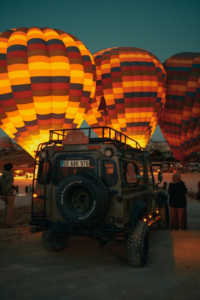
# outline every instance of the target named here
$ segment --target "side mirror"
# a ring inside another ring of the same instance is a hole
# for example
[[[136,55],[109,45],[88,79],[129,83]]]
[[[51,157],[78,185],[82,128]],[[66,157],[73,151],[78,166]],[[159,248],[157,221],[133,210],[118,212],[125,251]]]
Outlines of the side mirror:
[[[159,172],[158,175],[158,181],[161,182],[162,182],[162,178],[163,176],[162,172]]]

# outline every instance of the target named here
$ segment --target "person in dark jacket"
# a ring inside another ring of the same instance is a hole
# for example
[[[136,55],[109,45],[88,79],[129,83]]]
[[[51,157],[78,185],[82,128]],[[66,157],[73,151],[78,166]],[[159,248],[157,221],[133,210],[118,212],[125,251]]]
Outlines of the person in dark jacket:
[[[16,190],[16,194],[14,195],[18,196],[19,192],[19,188],[18,185],[16,185],[15,190]]]
[[[169,191],[168,189],[169,195],[169,200],[171,219],[171,229],[173,230],[177,230],[182,231],[187,229],[187,213],[186,209],[187,203],[185,194],[187,193],[187,189],[184,182],[182,181],[181,180],[181,176],[179,173],[175,173],[172,178],[172,183],[169,184]]]
[[[12,215],[15,197],[14,196],[14,191],[12,187],[13,185],[14,179],[12,174],[12,170],[13,166],[11,163],[6,163],[4,166],[4,170],[2,175],[0,178],[0,182],[2,193],[3,194],[1,198],[1,200],[5,202],[5,209],[2,222],[2,227],[4,228],[8,228],[12,227],[11,224]]]
[[[28,196],[28,186],[26,186],[25,189],[26,196]]]
[[[167,191],[167,182],[164,182],[163,185],[163,190],[166,191]]]

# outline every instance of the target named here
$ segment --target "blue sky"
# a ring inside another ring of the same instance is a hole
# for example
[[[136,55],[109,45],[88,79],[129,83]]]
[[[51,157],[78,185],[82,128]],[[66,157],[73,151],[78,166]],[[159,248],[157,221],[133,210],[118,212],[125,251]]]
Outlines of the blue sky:
[[[8,0],[1,2],[0,9],[0,33],[11,28],[36,26],[43,27],[58,28],[74,35],[84,43],[92,53],[108,47],[125,46],[137,47],[145,49],[153,53],[163,62],[172,55],[181,52],[189,51],[200,52],[200,37],[199,33],[200,23],[200,0],[151,0],[125,0],[121,1],[117,0],[103,0],[99,1],[93,0],[77,0],[72,1],[64,0],[34,0]],[[158,126],[152,137],[155,140],[165,140]]]

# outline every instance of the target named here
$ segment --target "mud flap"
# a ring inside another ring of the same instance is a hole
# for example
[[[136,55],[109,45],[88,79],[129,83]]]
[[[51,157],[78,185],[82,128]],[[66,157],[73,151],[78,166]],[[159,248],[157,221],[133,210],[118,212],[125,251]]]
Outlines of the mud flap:
[[[162,208],[163,204],[167,201],[168,197],[168,196],[165,192],[161,192],[159,195],[158,206],[159,209]]]
[[[139,200],[137,201],[136,201],[133,207],[133,209],[131,219],[131,228],[134,228],[139,217],[143,209],[147,207],[146,206],[145,203]]]

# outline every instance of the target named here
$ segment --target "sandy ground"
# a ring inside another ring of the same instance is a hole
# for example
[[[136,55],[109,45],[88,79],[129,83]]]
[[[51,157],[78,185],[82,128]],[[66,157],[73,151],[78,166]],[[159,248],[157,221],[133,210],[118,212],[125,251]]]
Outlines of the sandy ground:
[[[200,212],[200,203],[188,197],[188,230],[184,232],[157,229],[156,224],[150,228],[150,247],[148,261],[144,268],[134,268],[127,264],[125,248],[122,244],[111,244],[105,247],[101,248],[91,239],[84,237],[70,237],[67,248],[61,252],[57,253],[47,252],[43,247],[41,239],[41,232],[34,234],[29,233],[30,209],[31,197],[16,197],[13,215],[14,228],[8,229],[0,229],[0,300],[41,300],[45,299],[52,300],[86,300],[120,299],[149,300],[155,297],[160,300],[195,300],[200,299]],[[185,181],[188,188],[193,187],[199,178],[198,174],[190,174]],[[0,220],[3,213],[3,202],[0,200]],[[171,179],[172,174],[164,174],[166,179]]]
[[[19,196],[23,196],[27,195],[25,193],[25,186],[29,186],[31,184],[32,186],[32,179],[30,178],[27,179],[23,177],[15,177],[14,180],[14,185],[18,185],[19,187]]]

